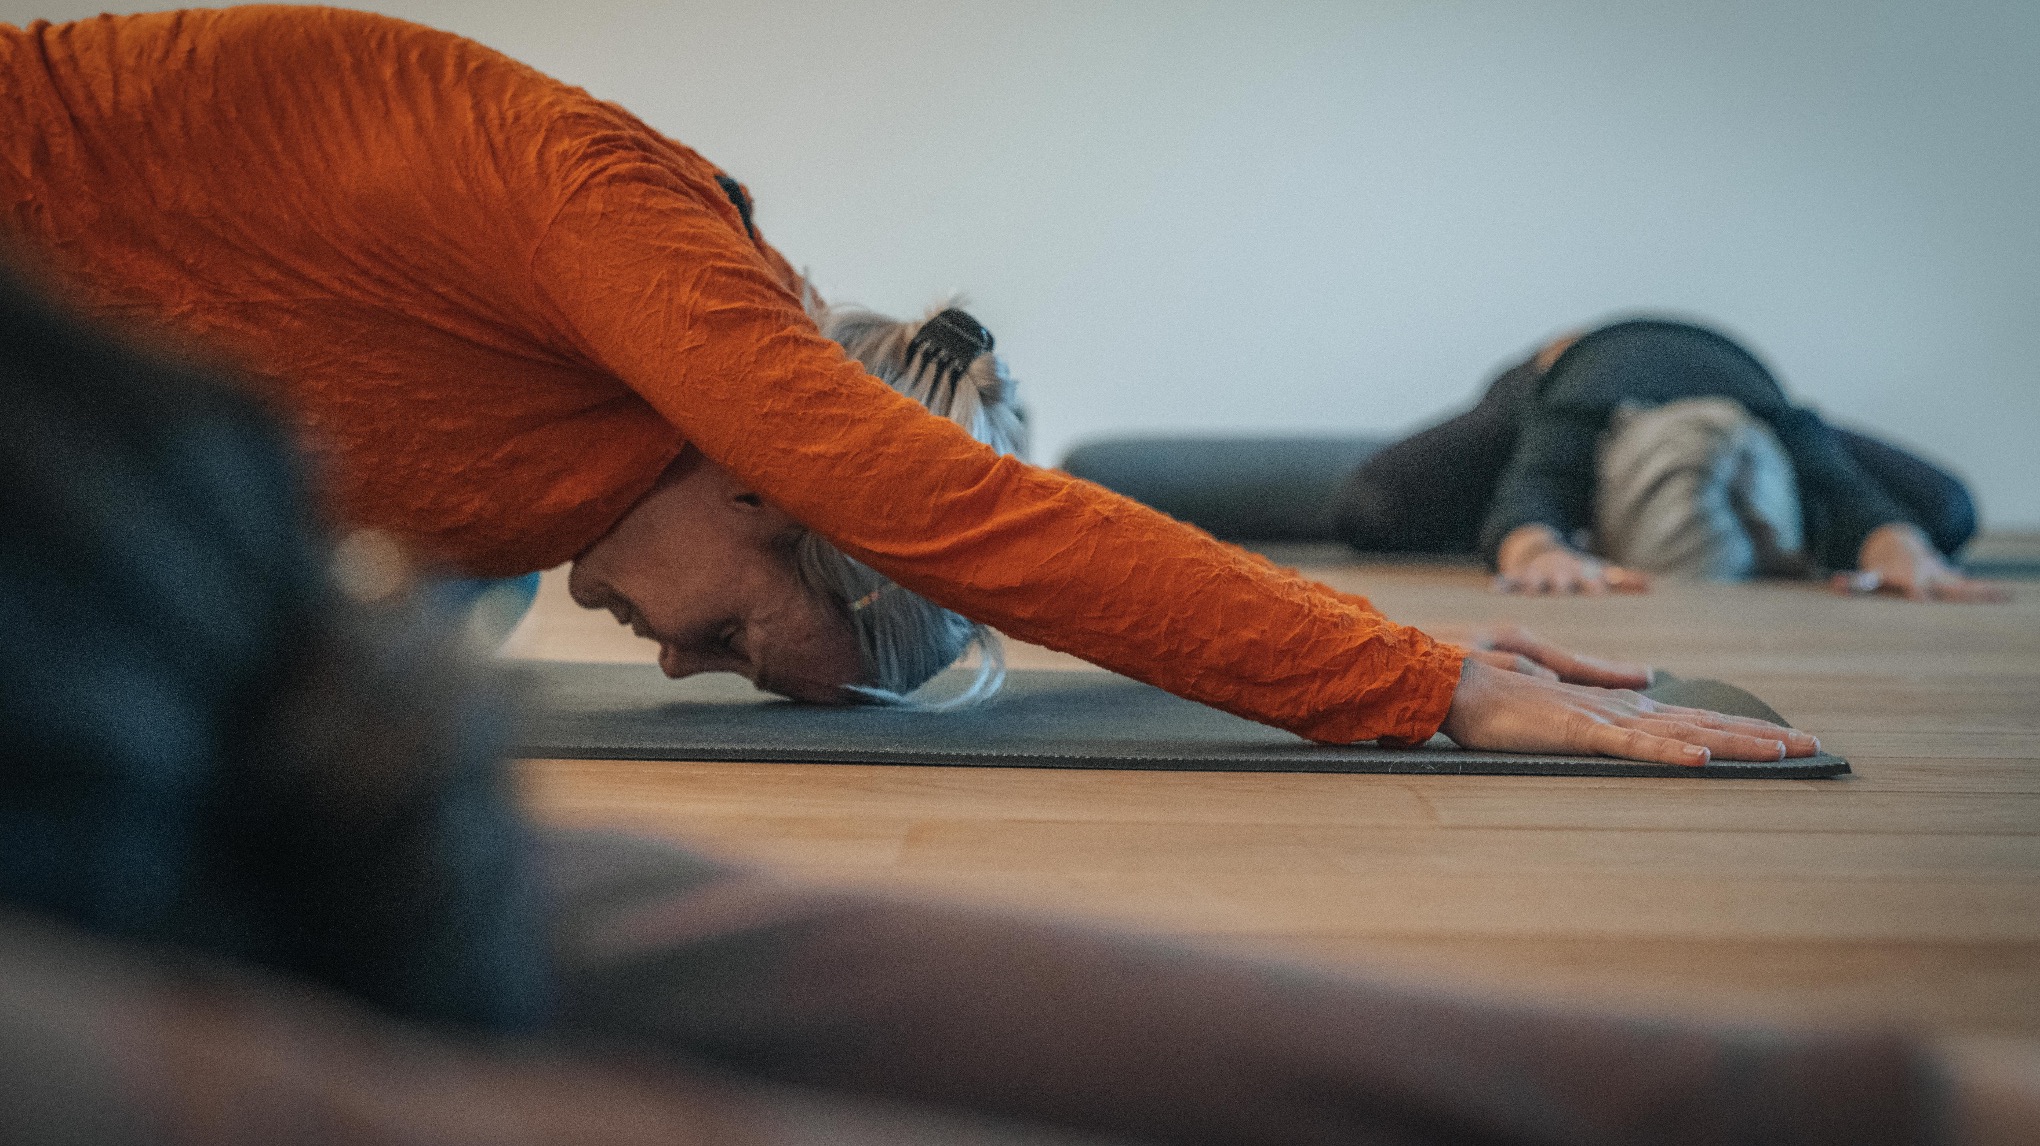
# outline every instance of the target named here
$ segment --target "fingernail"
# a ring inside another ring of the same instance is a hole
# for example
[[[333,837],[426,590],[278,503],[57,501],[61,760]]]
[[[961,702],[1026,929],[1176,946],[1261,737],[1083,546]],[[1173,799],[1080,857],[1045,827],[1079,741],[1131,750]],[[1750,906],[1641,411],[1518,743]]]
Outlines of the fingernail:
[[[1684,748],[1684,753],[1689,759],[1689,764],[1694,766],[1706,764],[1710,758],[1709,750],[1703,746],[1689,745]]]

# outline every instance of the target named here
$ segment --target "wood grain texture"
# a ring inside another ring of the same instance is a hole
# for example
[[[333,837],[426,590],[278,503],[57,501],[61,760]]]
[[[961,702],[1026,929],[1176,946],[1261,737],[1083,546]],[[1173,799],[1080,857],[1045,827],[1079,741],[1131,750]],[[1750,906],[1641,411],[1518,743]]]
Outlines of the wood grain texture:
[[[1053,912],[1425,983],[1668,1012],[1760,1019],[1909,1023],[1962,1032],[2040,1033],[2040,586],[2026,587],[2012,605],[1966,607],[1836,598],[1810,585],[1667,586],[1644,598],[1530,600],[1489,595],[1478,570],[1329,564],[1309,573],[1370,597],[1395,619],[1443,630],[1508,619],[1563,643],[1740,683],[1852,761],[1858,775],[1832,782],[1102,772],[912,767],[527,761],[522,772],[531,808],[549,822],[626,826],[815,880]],[[576,611],[550,575],[537,608],[512,641],[513,655],[649,661],[649,649],[599,616]],[[1015,665],[1059,669],[1075,663],[1043,649],[1014,648]]]

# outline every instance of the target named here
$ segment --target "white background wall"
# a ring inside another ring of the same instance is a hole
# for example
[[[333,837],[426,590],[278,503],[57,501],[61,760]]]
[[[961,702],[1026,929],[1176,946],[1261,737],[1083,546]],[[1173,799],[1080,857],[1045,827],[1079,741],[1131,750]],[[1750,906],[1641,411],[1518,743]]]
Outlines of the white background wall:
[[[1666,308],[1714,319],[1760,348],[1796,392],[1827,411],[1952,461],[1975,482],[1990,525],[2040,527],[2040,4],[2029,0],[1685,0],[1202,2],[1198,0],[737,0],[648,4],[614,0],[383,0],[365,5],[471,36],[627,106],[749,183],[766,233],[832,297],[904,313],[963,288],[1027,387],[1047,462],[1079,439],[1131,431],[1388,431],[1412,428],[1469,401],[1490,370],[1561,328],[1625,310]],[[83,17],[101,6],[69,0],[0,0],[0,22]]]

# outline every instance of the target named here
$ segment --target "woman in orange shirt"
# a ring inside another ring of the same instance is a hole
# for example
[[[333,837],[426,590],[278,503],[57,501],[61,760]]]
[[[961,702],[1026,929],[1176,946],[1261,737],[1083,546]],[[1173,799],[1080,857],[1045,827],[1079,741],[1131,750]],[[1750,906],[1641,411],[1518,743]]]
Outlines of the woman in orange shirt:
[[[793,696],[836,700],[847,686],[918,684],[874,679],[857,603],[811,593],[788,554],[808,531],[896,586],[963,615],[1206,703],[1322,741],[1421,741],[1440,729],[1468,747],[1603,753],[1676,764],[1812,753],[1813,738],[1772,725],[1657,705],[1632,693],[1503,670],[1509,651],[1475,655],[1386,620],[1364,600],[1335,593],[1097,488],[1002,455],[859,368],[803,311],[800,280],[758,234],[724,172],[622,111],[469,41],[385,17],[332,9],[250,6],[0,29],[0,228],[70,301],[106,321],[225,356],[298,425],[344,522],[389,534],[423,561],[473,577],[514,576],[576,560],[575,594],[659,640],[667,672],[731,669]],[[1642,684],[1640,674],[1523,643],[1525,655],[1591,684]]]

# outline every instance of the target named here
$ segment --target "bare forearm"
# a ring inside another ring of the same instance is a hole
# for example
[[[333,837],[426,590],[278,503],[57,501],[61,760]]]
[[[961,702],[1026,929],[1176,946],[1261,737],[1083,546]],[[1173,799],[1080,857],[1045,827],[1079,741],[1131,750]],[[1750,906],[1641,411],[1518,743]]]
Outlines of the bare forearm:
[[[568,1016],[583,1029],[659,1043],[774,1078],[930,1102],[1143,1140],[1187,1143],[1530,1142],[1922,1142],[1929,1083],[1911,1046],[1882,1037],[1782,1040],[1513,1009],[1406,992],[981,913],[847,897],[813,897],[740,878],[583,924],[590,928],[567,969]],[[705,931],[698,916],[756,923]]]

